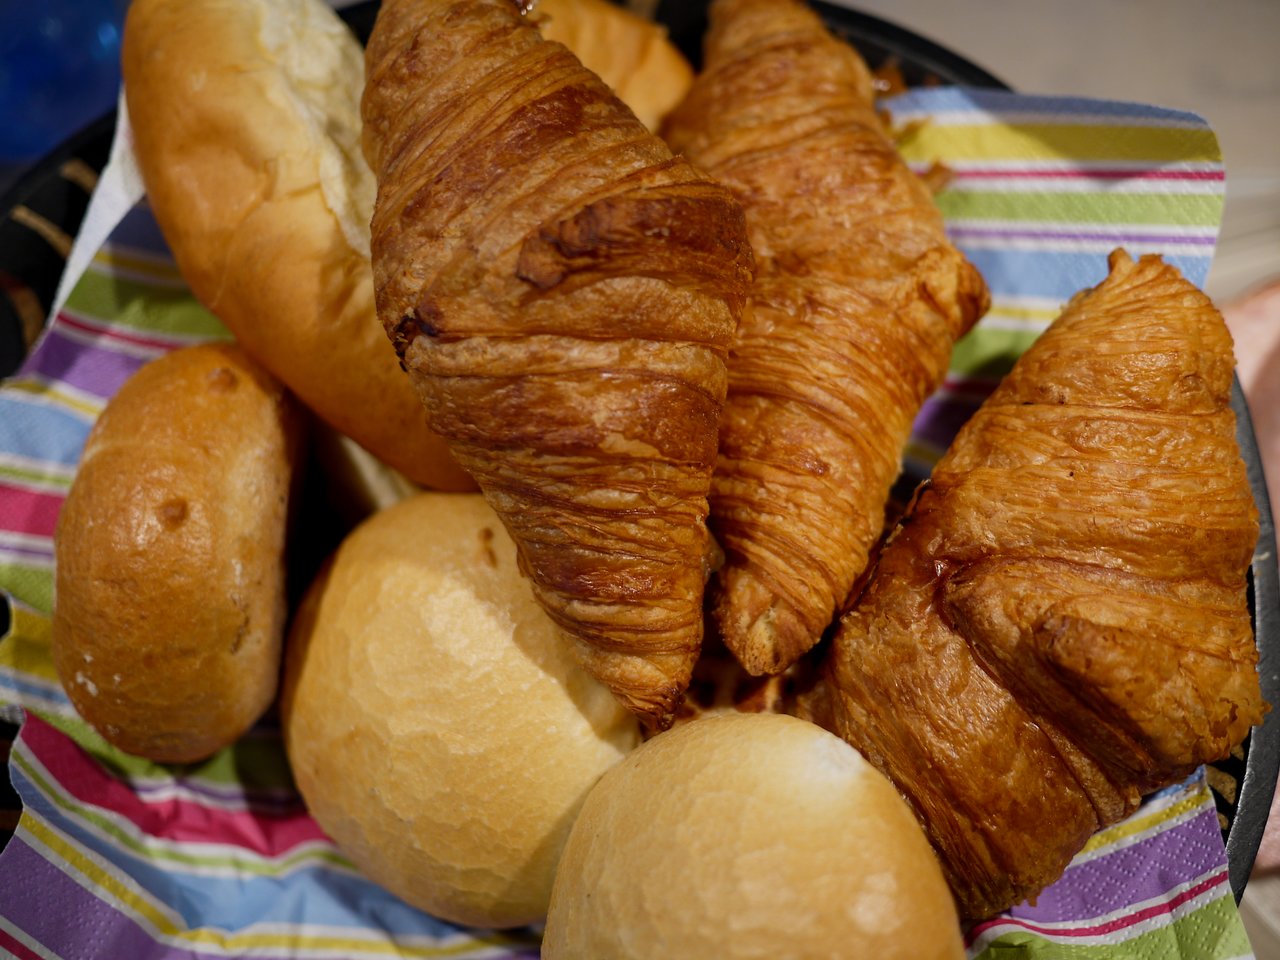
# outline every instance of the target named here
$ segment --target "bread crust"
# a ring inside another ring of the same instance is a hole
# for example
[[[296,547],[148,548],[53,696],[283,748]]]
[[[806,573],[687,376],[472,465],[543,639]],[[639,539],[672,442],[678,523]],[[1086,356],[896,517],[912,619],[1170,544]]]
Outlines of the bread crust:
[[[926,398],[943,383],[955,341],[987,310],[988,293],[980,274],[947,239],[941,214],[925,186],[901,158],[874,106],[871,73],[856,51],[830,32],[820,17],[799,0],[719,0],[711,5],[704,66],[687,99],[667,118],[668,142],[732,191],[743,205],[757,264],[756,280],[729,356],[729,384],[710,499],[710,526],[727,558],[709,588],[714,616],[726,643],[751,675],[779,674],[815,645],[850,595],[883,529],[885,502],[898,475],[913,421]]]
[[[575,647],[584,666],[653,727],[670,724],[702,641],[705,568],[712,551],[704,521],[726,381],[724,359],[749,285],[752,261],[741,210],[730,194],[671,151],[561,45],[543,39],[507,0],[384,0],[367,49],[368,80],[363,103],[365,147],[379,178],[372,235],[379,315],[430,411],[431,422],[475,477],[511,534],[540,601]]]
[[[1055,882],[1092,834],[1134,811],[1143,795],[1182,780],[1200,765],[1225,758],[1264,715],[1247,594],[1247,573],[1260,530],[1229,402],[1233,363],[1232,340],[1213,302],[1156,255],[1133,258],[1117,249],[1104,282],[1077,295],[961,430],[885,546],[865,591],[837,628],[812,714],[861,751],[907,797],[939,854],[963,916],[978,919],[1006,909]]]
[[[852,749],[813,725],[789,716],[733,713],[701,719],[656,736],[606,773],[588,796],[570,834],[556,878],[542,948],[544,960],[715,957],[724,960],[770,960],[781,957],[873,957],[885,960],[959,960],[964,954],[955,907],[925,838],[892,785]]]
[[[112,399],[90,433],[75,479],[60,514],[55,536],[56,600],[52,624],[52,652],[59,676],[75,708],[105,739],[128,753],[163,762],[195,762],[238,739],[265,711],[275,695],[286,610],[284,556],[288,507],[300,432],[298,410],[282,387],[234,345],[205,345],[176,351],[142,367]]]
[[[135,0],[128,12],[122,56],[125,93],[136,153],[153,212],[194,295],[228,327],[249,354],[281,380],[323,420],[420,485],[447,490],[474,489],[470,478],[452,459],[443,441],[430,431],[423,408],[376,320],[368,245],[368,224],[373,202],[373,180],[360,155],[358,101],[364,80],[360,44],[320,0]]]
[[[605,689],[580,670],[518,570],[515,546],[482,496],[422,493],[375,515],[350,534],[308,593],[290,630],[281,713],[291,768],[311,814],[362,871],[406,901],[443,919],[478,927],[512,927],[543,919],[559,855],[579,806],[600,775],[639,742],[639,726]]]
[[[584,65],[602,78],[651,131],[657,132],[663,119],[684,97],[693,81],[692,68],[668,38],[666,28],[607,0],[539,0],[534,12],[540,32],[547,39],[559,42],[570,48]]]

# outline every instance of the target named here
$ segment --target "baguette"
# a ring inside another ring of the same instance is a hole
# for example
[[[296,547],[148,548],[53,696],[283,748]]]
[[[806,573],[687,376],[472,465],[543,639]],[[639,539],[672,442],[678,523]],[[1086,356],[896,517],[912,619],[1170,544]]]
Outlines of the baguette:
[[[284,552],[288,506],[301,429],[297,409],[281,386],[233,345],[205,345],[176,351],[144,366],[116,394],[93,427],[55,532],[56,600],[52,623],[52,652],[58,674],[75,708],[105,739],[126,752],[161,762],[193,762],[206,758],[238,738],[267,709],[276,691],[286,610]]]
[[[122,52],[124,87],[137,157],[153,213],[193,294],[230,329],[247,353],[287,385],[320,418],[419,485],[448,490],[469,490],[474,486],[428,426],[425,412],[375,319],[368,229],[376,185],[360,153],[359,100],[364,83],[360,44],[335,14],[318,0],[135,0],[128,12]]]
[[[364,84],[363,58],[358,40],[321,0],[134,0],[128,13],[122,51],[124,87],[134,146],[153,212],[194,295],[229,328],[248,353],[289,387],[321,419],[418,485],[448,491],[473,490],[474,484],[430,427],[422,405],[376,321],[368,234],[375,193],[374,178],[361,154],[359,103]],[[549,35],[579,50],[632,100],[633,108],[652,128],[691,83],[691,70],[660,29],[601,0],[551,0],[542,7],[539,21]]]

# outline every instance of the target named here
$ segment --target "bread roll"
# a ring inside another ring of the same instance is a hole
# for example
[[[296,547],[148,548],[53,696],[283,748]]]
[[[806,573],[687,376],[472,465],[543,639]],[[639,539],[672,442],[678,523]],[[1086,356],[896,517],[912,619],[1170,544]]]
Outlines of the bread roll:
[[[557,860],[574,816],[591,785],[639,741],[638,725],[604,688],[579,668],[517,568],[516,551],[497,516],[480,496],[423,493],[379,513],[353,531],[307,596],[289,637],[282,712],[288,752],[297,785],[315,819],[364,873],[408,902],[446,920],[481,927],[511,927],[539,920],[545,915]]]
[[[543,960],[653,960],[679,957],[736,960],[835,957],[924,960],[964,957],[956,911],[939,867],[912,814],[885,778],[840,740],[804,720],[776,714],[729,714],[705,718],[656,736],[605,775],[589,795],[572,830],[556,878],[542,951]]]
[[[376,185],[360,151],[359,99],[363,88],[363,53],[352,33],[321,0],[134,0],[128,11],[122,53],[124,87],[137,157],[153,212],[193,293],[231,330],[245,349],[323,419],[418,484],[441,489],[471,489],[472,483],[428,427],[425,412],[376,319],[369,256],[369,225]]]
[[[670,41],[665,26],[644,19],[607,0],[539,0],[535,10],[543,37],[562,43],[574,52],[585,66],[602,78],[650,130],[656,132],[665,116],[683,99],[693,81],[693,69]]]
[[[93,427],[55,532],[56,598],[52,626],[52,658],[75,709],[106,739],[126,752],[166,763],[202,760],[238,738],[266,709],[276,693],[285,616],[284,551],[291,482],[298,450],[299,416],[282,387],[234,346],[206,345],[177,351],[145,365],[117,392]]]

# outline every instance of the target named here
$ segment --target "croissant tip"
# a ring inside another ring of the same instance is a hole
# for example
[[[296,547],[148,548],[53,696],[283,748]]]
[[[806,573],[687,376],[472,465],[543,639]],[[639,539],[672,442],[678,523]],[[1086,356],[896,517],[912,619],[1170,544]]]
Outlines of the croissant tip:
[[[746,607],[752,596],[745,588],[721,592],[713,611],[723,641],[745,671],[753,677],[776,676],[784,672],[817,642],[818,636],[807,629],[798,610],[771,593],[764,594],[769,604],[762,609]]]
[[[671,728],[676,720],[678,707],[683,701],[684,689],[673,686],[668,690],[664,690],[659,697],[652,699],[644,699],[618,694],[625,707],[635,715],[647,735],[655,735]]]
[[[1117,247],[1108,255],[1108,267],[1112,272],[1123,266],[1131,266],[1134,262],[1128,251],[1123,248]]]

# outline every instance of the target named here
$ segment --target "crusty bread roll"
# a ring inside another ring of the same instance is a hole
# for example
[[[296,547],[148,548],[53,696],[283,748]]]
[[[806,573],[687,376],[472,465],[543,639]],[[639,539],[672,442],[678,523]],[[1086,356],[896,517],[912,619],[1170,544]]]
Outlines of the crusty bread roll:
[[[562,43],[574,52],[585,66],[602,78],[650,130],[656,132],[665,117],[684,97],[693,82],[693,70],[669,39],[664,26],[644,19],[607,0],[539,0],[535,12],[543,37]]]
[[[841,740],[805,721],[777,714],[728,714],[704,718],[656,736],[607,773],[590,793],[573,828],[556,877],[542,951],[543,960],[653,960],[678,957],[735,960],[834,957],[925,960],[964,957],[956,910],[935,858],[912,814],[887,780]]]
[[[360,151],[359,99],[363,88],[363,55],[357,40],[322,0],[134,0],[128,11],[122,54],[124,86],[136,153],[153,212],[193,293],[233,332],[246,351],[277,376],[324,420],[418,484],[441,489],[472,489],[472,483],[428,427],[426,414],[375,317],[368,233],[376,185]]]
[[[373,880],[436,917],[479,927],[507,927],[527,924],[545,916],[558,855],[581,801],[600,775],[639,742],[638,725],[604,688],[579,668],[517,568],[515,547],[481,495],[423,493],[376,514],[351,533],[305,599],[289,636],[282,707],[287,749],[295,780],[313,816],[346,854]]]
[[[143,366],[112,398],[89,435],[74,482],[59,516],[55,539],[56,598],[52,624],[53,659],[65,689],[80,714],[107,740],[126,752],[164,762],[200,761],[235,740],[265,711],[276,693],[286,612],[284,550],[292,480],[299,447],[299,413],[282,387],[235,346],[207,345],[179,350]]]

